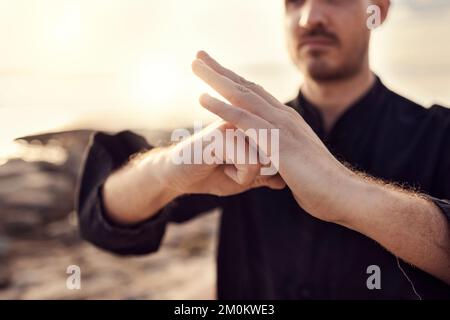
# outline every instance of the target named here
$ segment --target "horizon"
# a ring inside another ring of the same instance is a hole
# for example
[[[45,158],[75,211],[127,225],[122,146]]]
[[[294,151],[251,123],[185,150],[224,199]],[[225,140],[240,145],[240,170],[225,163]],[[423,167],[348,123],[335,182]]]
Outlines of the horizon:
[[[16,137],[61,130],[87,129],[119,130],[128,128],[168,129],[192,124],[194,120],[210,121],[215,118],[198,105],[198,96],[205,91],[211,92],[192,75],[190,65],[197,50],[205,49],[224,64],[263,86],[281,100],[285,101],[295,96],[302,77],[292,65],[285,48],[283,29],[283,1],[253,0],[243,3],[236,0],[212,4],[204,0],[185,3],[173,0],[164,2],[137,0],[131,2],[95,0],[43,0],[38,3],[22,0],[12,3],[2,0],[0,4],[0,20],[4,27],[0,29],[0,109],[1,114],[0,145],[7,144]],[[428,106],[434,103],[450,105],[450,92],[447,85],[450,81],[450,45],[440,40],[449,38],[450,3],[443,1],[403,1],[394,1],[387,23],[375,32],[371,48],[371,63],[373,69],[389,87],[411,99]],[[246,28],[242,28],[244,16]]]

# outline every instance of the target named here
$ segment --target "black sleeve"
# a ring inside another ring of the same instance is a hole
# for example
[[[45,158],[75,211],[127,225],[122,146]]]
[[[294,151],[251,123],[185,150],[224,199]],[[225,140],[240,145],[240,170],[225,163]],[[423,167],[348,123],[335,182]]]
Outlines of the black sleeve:
[[[447,218],[450,224],[450,202],[449,200],[439,199],[432,197],[429,198],[434,202],[434,203],[443,213]]]
[[[430,108],[430,112],[439,120],[436,121],[437,125],[433,129],[436,133],[436,140],[440,141],[439,146],[440,144],[438,159],[435,174],[434,189],[435,191],[431,199],[444,214],[448,219],[450,224],[450,109],[439,105],[435,105]]]
[[[211,195],[187,195],[176,199],[147,221],[131,226],[123,226],[113,223],[105,214],[102,201],[102,186],[109,175],[115,170],[125,164],[132,155],[152,148],[144,138],[129,131],[125,131],[114,135],[99,132],[92,135],[87,151],[78,185],[78,191],[76,199],[76,207],[79,223],[79,227],[82,237],[100,248],[122,255],[134,255],[151,253],[158,250],[168,222],[183,222],[190,219],[199,214],[215,208],[219,206],[219,198]]]

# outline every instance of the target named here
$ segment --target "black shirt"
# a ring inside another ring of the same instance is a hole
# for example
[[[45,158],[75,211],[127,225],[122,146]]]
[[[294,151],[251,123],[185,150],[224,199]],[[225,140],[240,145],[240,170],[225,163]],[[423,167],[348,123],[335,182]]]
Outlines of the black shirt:
[[[129,131],[113,135],[98,133],[93,136],[79,185],[78,210],[81,233],[87,240],[104,249],[120,254],[146,254],[157,251],[168,222],[180,223],[193,218],[215,207],[222,207],[217,263],[218,298],[224,299],[417,299],[450,298],[450,286],[428,274],[399,260],[373,240],[361,234],[338,225],[321,221],[306,213],[297,203],[288,188],[278,191],[265,188],[254,189],[235,196],[219,197],[208,195],[186,195],[176,199],[152,218],[136,226],[126,227],[115,225],[105,216],[101,200],[102,185],[109,174],[124,163],[134,153],[151,148],[143,138]],[[450,189],[450,110],[439,106],[426,109],[390,91],[378,79],[373,87],[341,116],[330,132],[325,136],[320,111],[301,95],[287,104],[300,113],[336,157],[373,176],[414,188],[428,195],[450,220]],[[379,265],[381,273],[381,290],[368,290],[366,282],[369,276],[366,269],[372,265]]]

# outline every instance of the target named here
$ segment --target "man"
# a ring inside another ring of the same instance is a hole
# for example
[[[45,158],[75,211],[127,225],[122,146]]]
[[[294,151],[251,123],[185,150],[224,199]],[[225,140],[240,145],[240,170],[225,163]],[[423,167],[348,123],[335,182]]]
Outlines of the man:
[[[231,103],[228,104],[204,94],[199,101],[204,107],[220,116],[225,121],[215,126],[221,130],[228,127],[243,129],[279,129],[279,175],[263,176],[259,174],[260,165],[220,164],[175,165],[170,159],[187,144],[193,144],[208,133],[208,129],[188,140],[168,148],[152,149],[144,140],[128,131],[113,136],[101,133],[95,135],[88,153],[80,186],[78,207],[81,232],[85,238],[100,247],[121,254],[146,254],[157,250],[168,222],[183,222],[216,207],[222,208],[217,268],[218,276],[218,297],[228,299],[347,299],[405,299],[450,298],[450,202],[446,200],[450,198],[450,110],[436,106],[426,109],[388,90],[370,70],[368,55],[370,31],[366,26],[368,5],[378,5],[383,22],[389,10],[389,0],[286,1],[286,20],[289,48],[292,58],[305,77],[299,96],[285,106],[259,86],[245,80],[223,67],[204,52],[200,52],[193,64],[193,71]],[[140,152],[139,156],[128,162],[129,157]]]

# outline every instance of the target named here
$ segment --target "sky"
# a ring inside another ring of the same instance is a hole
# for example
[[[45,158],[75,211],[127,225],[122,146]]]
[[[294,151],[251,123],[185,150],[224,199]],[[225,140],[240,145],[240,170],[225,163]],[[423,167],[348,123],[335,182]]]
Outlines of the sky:
[[[210,121],[213,117],[198,105],[198,96],[209,89],[191,74],[190,64],[198,50],[205,49],[224,64],[253,81],[259,83],[282,101],[295,97],[302,77],[292,65],[286,52],[283,28],[283,0],[233,0],[221,1],[197,0],[0,0],[0,145],[18,136],[53,130],[85,128],[116,130],[127,128],[171,128],[192,125],[194,120]],[[450,106],[450,43],[450,2],[441,0],[399,0],[394,3],[387,23],[374,33],[371,54],[373,68],[391,88],[425,105],[437,102]]]

